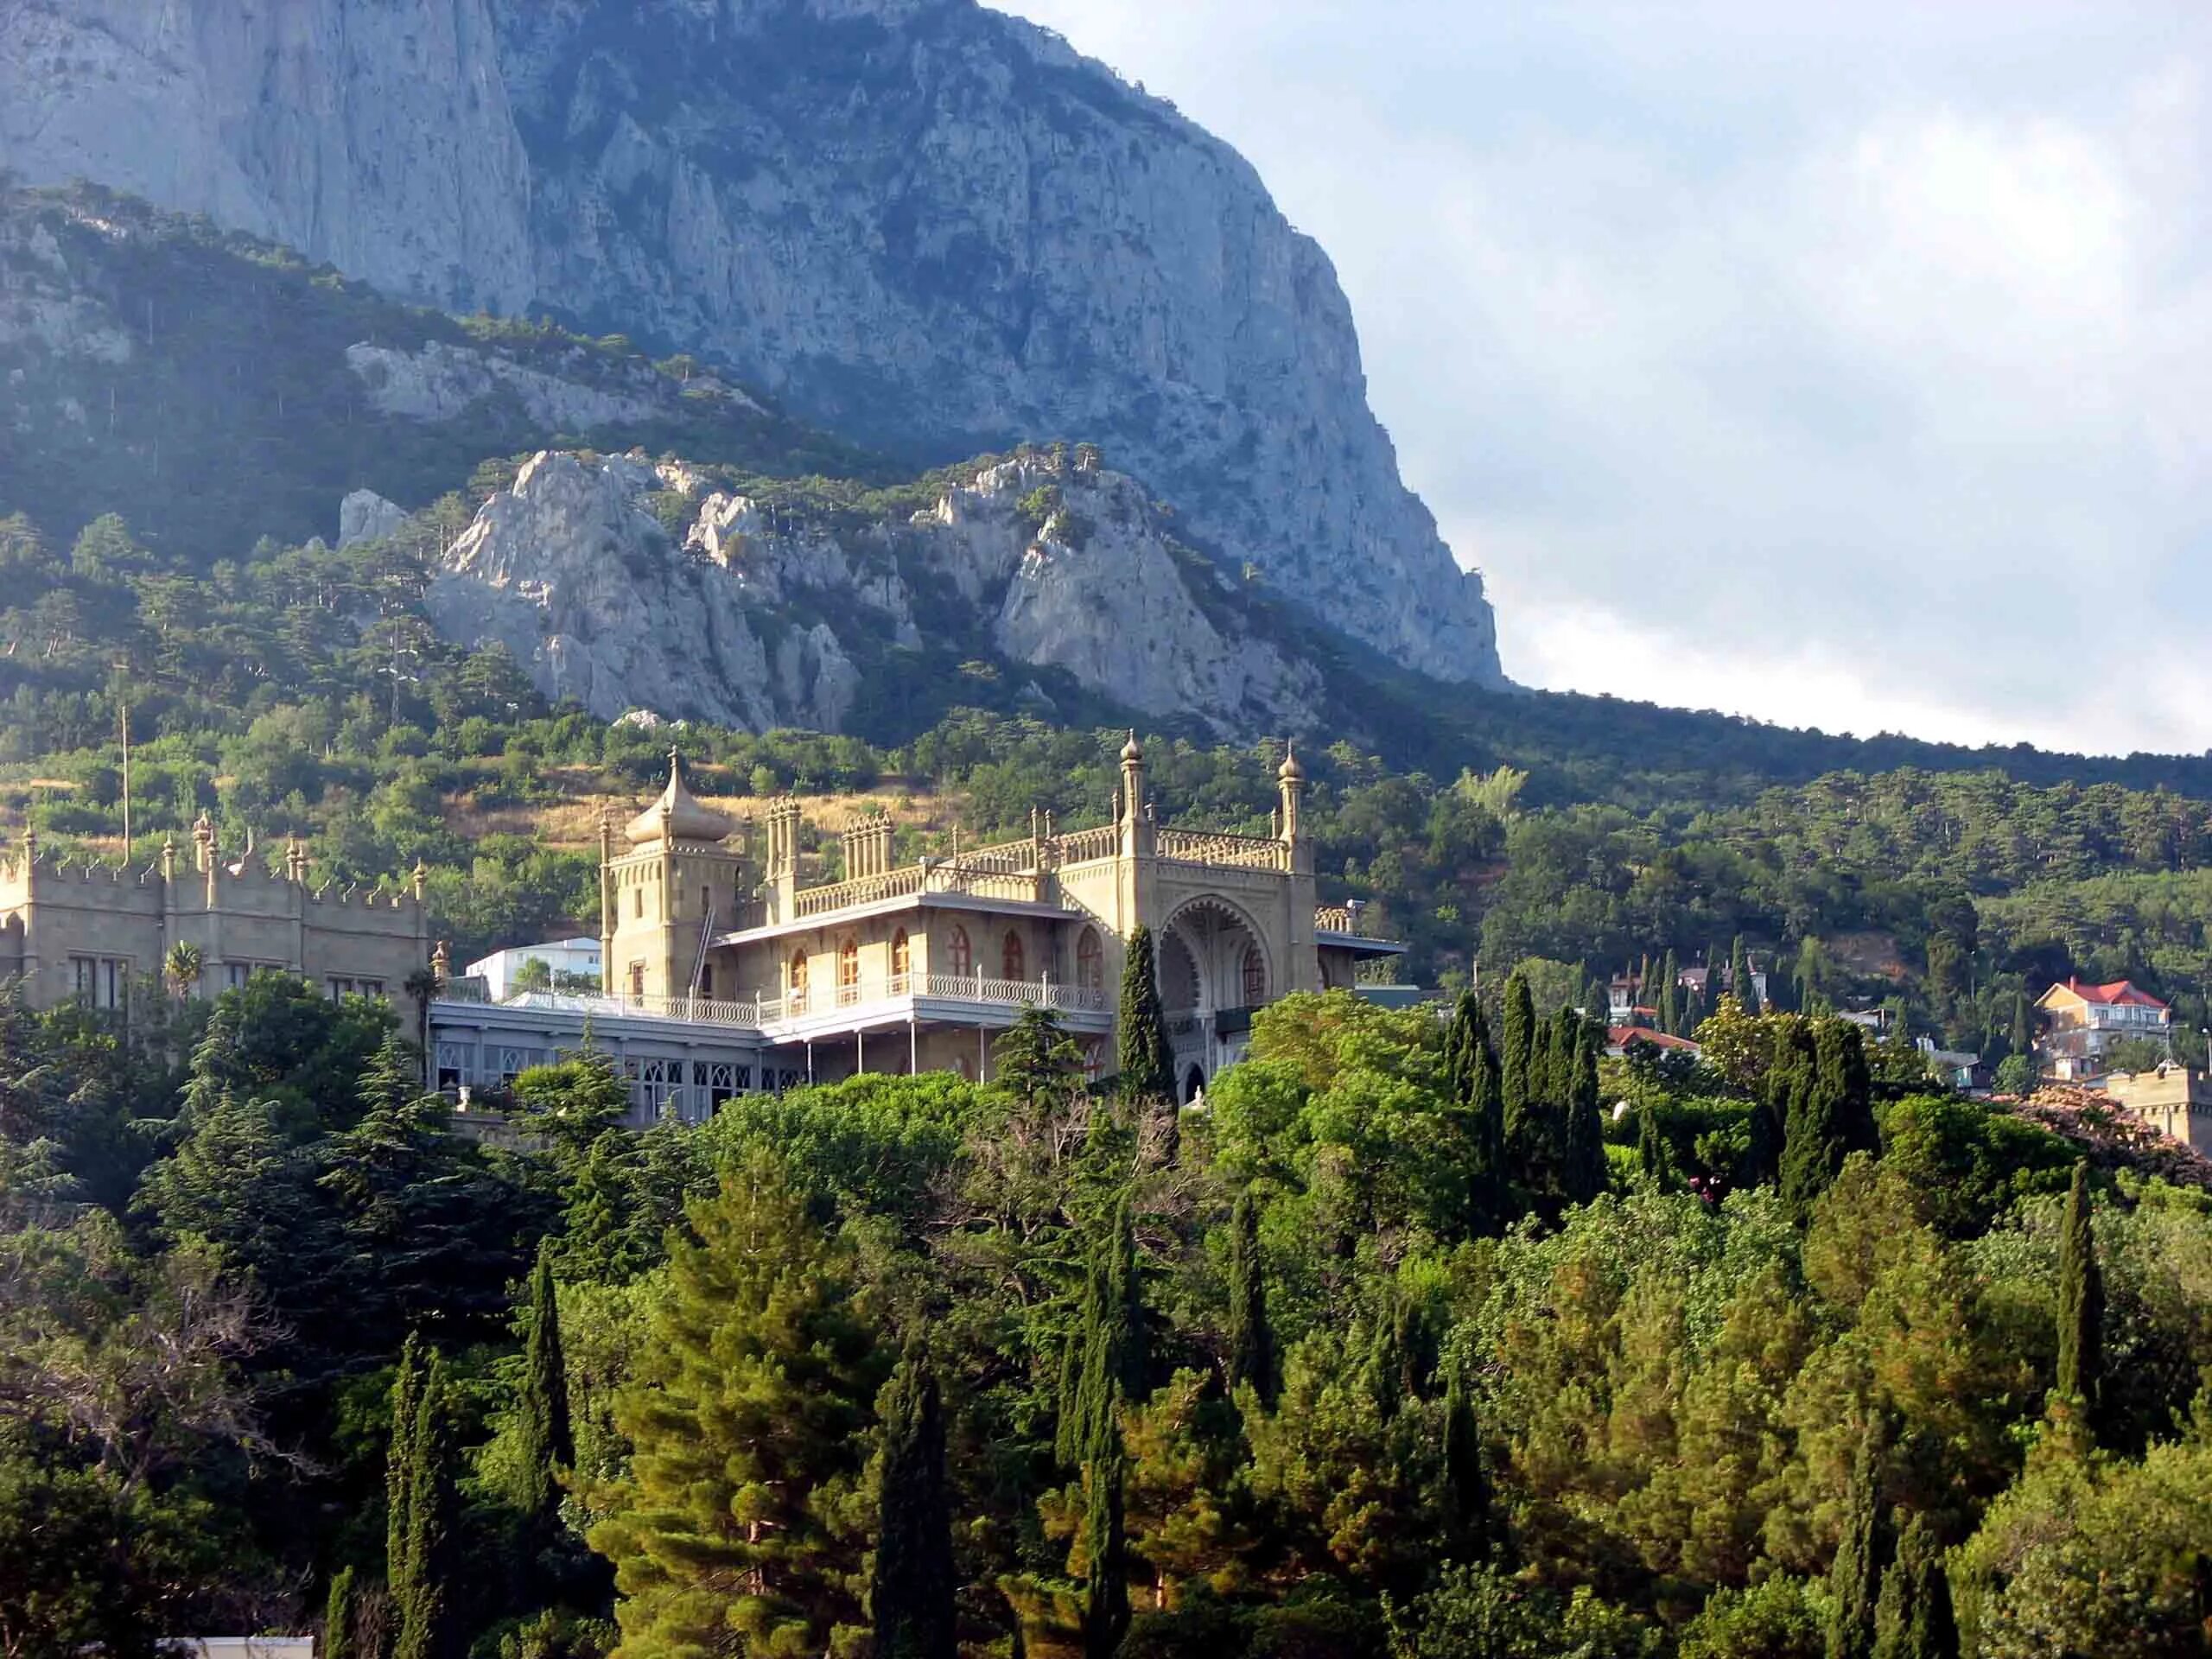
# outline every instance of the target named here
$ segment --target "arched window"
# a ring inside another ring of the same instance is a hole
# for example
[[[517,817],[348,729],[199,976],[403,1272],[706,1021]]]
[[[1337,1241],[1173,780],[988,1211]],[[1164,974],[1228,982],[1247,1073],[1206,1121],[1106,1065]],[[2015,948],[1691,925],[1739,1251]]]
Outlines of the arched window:
[[[1018,931],[1009,930],[1003,938],[1001,956],[1002,977],[1007,980],[1019,982],[1025,977],[1025,954],[1022,940]]]
[[[892,971],[894,976],[904,976],[911,971],[911,948],[908,932],[902,928],[896,931],[892,944]]]
[[[1103,946],[1096,929],[1086,927],[1079,938],[1077,955],[1077,978],[1079,988],[1087,991],[1103,991],[1104,974]]]
[[[952,929],[949,942],[948,958],[950,970],[954,976],[965,976],[973,970],[972,952],[969,937],[964,928],[957,925]]]
[[[794,952],[790,962],[790,993],[803,1007],[808,988],[809,971],[809,960],[805,951],[802,950]]]
[[[841,1001],[851,1001],[851,993],[857,989],[860,976],[859,949],[856,938],[849,935],[839,945],[837,956],[837,982]]]
[[[1266,975],[1263,957],[1258,945],[1248,946],[1243,959],[1243,987],[1244,1005],[1249,1007],[1257,1007],[1266,1001]]]

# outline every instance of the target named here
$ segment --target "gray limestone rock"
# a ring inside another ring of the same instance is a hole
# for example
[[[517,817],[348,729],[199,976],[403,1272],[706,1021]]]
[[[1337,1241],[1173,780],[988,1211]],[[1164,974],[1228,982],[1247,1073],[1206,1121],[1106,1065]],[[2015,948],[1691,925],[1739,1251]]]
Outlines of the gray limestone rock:
[[[443,553],[426,603],[441,632],[468,647],[502,643],[549,696],[572,696],[606,719],[638,709],[760,729],[785,724],[840,730],[866,684],[855,645],[872,638],[909,647],[923,643],[912,602],[918,585],[944,596],[940,615],[967,613],[986,648],[1029,666],[1061,668],[1082,685],[1148,715],[1198,712],[1225,734],[1311,727],[1322,690],[1318,675],[1244,626],[1209,564],[1173,541],[1138,484],[1113,471],[1078,473],[1042,455],[985,467],[910,520],[833,531],[796,518],[779,524],[745,498],[684,487],[683,464],[549,452],[535,456]],[[673,488],[696,501],[696,517],[681,538],[671,536],[645,499]],[[1039,498],[1060,504],[1039,522]]]
[[[363,542],[377,540],[391,535],[404,523],[409,515],[404,508],[371,490],[360,489],[350,493],[340,501],[339,544],[341,549]]]
[[[1284,220],[1251,168],[1230,149],[1046,32],[962,0],[303,0],[248,7],[224,0],[0,0],[0,164],[35,183],[84,176],[286,242],[393,290],[459,308],[538,307],[712,359],[819,424],[903,454],[945,460],[1024,438],[1088,440],[1179,506],[1191,540],[1231,572],[1250,563],[1279,594],[1405,664],[1450,680],[1498,681],[1493,621],[1478,576],[1459,571],[1422,504],[1400,482],[1390,441],[1369,409],[1352,318],[1325,255]],[[443,401],[467,365],[378,363],[389,395]],[[1051,554],[1033,575],[1041,590],[1065,582]],[[1024,607],[1008,626],[1052,632]]]

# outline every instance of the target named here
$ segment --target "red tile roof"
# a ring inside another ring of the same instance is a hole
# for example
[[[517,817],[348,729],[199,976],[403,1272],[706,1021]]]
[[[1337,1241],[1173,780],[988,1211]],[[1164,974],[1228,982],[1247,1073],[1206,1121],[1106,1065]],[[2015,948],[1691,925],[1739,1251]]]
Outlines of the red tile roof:
[[[1676,1048],[1695,1052],[1701,1052],[1700,1046],[1692,1040],[1656,1030],[1633,1026],[1608,1026],[1607,1039],[1610,1047],[1624,1048],[1632,1041],[1642,1040],[1662,1048]]]
[[[2140,990],[2126,980],[2102,984],[2088,984],[2070,977],[2065,982],[2066,988],[2087,1002],[2102,1005],[2127,1005],[2165,1010],[2169,1005]]]

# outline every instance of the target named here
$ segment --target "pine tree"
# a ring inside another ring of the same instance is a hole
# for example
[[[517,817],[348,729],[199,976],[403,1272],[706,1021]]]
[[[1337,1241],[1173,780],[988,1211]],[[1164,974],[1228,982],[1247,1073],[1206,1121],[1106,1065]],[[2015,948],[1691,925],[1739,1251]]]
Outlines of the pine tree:
[[[453,1449],[448,1377],[442,1356],[433,1351],[423,1377],[410,1444],[404,1580],[394,1581],[391,1596],[396,1627],[392,1659],[447,1659],[455,1648],[450,1593],[456,1505],[451,1465]]]
[[[1109,1402],[1086,1463],[1087,1499],[1084,1529],[1086,1562],[1084,1633],[1085,1659],[1114,1659],[1132,1622],[1128,1594],[1125,1501],[1126,1458],[1116,1411],[1119,1400]]]
[[[1862,1439],[1856,1457],[1840,1538],[1829,1574],[1832,1606],[1827,1643],[1827,1659],[1871,1659],[1875,1631],[1877,1593],[1882,1569],[1883,1539],[1879,1499],[1881,1434],[1871,1427]]]
[[[1600,1028],[1577,1019],[1573,1077],[1567,1095],[1565,1135],[1565,1195],[1569,1204],[1588,1204],[1605,1190],[1607,1177],[1598,1065],[1599,1053],[1604,1041]]]
[[[2101,1382],[2104,1294],[2101,1274],[2096,1257],[2087,1161],[2076,1164],[2066,1205],[2061,1238],[2056,1395],[2068,1404],[2086,1433],[2096,1413]]]
[[[1529,1118],[1536,1102],[1536,1052],[1537,1023],[1530,986],[1524,974],[1516,969],[1509,978],[1504,996],[1503,1039],[1500,1055],[1503,1121],[1510,1157],[1522,1158],[1529,1135]]]
[[[1838,1175],[1847,1158],[1854,1151],[1878,1152],[1879,1143],[1871,1107],[1871,1084],[1859,1028],[1839,1019],[1816,1021],[1815,1033],[1815,1056],[1808,1087],[1802,1072],[1796,1074],[1786,1126],[1781,1173],[1782,1195],[1791,1211],[1802,1219]]]
[[[1272,1409],[1276,1401],[1278,1381],[1275,1347],[1268,1317],[1259,1236],[1259,1206],[1249,1187],[1237,1199],[1232,1218],[1228,1277],[1230,1300],[1229,1373],[1231,1388],[1249,1383],[1263,1408]]]
[[[883,1446],[880,1472],[879,1524],[869,1603],[874,1634],[874,1659],[957,1659],[955,1579],[944,1416],[938,1384],[924,1352],[916,1345],[910,1348],[881,1402]]]
[[[1925,1518],[1916,1515],[1907,1525],[1899,1539],[1894,1560],[1884,1576],[1875,1618],[1874,1659],[1960,1659],[1961,1640],[1942,1549]]]
[[[855,1279],[848,1247],[823,1234],[772,1155],[761,1151],[725,1174],[718,1194],[690,1210],[695,1242],[679,1241],[670,1255],[664,1298],[652,1317],[632,1380],[615,1397],[615,1423],[635,1447],[629,1475],[611,1491],[590,1545],[614,1563],[625,1656],[640,1659],[709,1649],[754,1658],[826,1650],[833,1625],[859,1624],[863,1550],[819,1500],[858,1479],[867,1458],[872,1405],[887,1368],[872,1335],[852,1306]]]
[[[417,1337],[410,1333],[404,1342],[388,1398],[390,1421],[386,1460],[386,1583],[396,1600],[408,1579],[407,1560],[413,1462],[413,1443],[424,1378],[425,1355]]]
[[[322,1659],[361,1659],[354,1637],[356,1596],[354,1569],[350,1566],[341,1568],[331,1580],[327,1598],[320,1651]]]
[[[1117,1034],[1118,1061],[1123,1089],[1134,1096],[1173,1102],[1175,1098],[1173,1058],[1166,1032],[1165,1012],[1158,988],[1154,938],[1148,926],[1139,925],[1129,938],[1122,977]]]
[[[517,1491],[512,1495],[515,1505],[538,1529],[558,1529],[561,1491],[556,1471],[573,1467],[575,1459],[558,1309],[549,1241],[542,1244],[530,1286],[531,1319],[522,1386],[517,1406],[519,1426]]]
[[[1483,1465],[1478,1421],[1457,1371],[1447,1383],[1445,1404],[1444,1466],[1447,1507],[1453,1535],[1448,1553],[1453,1560],[1477,1563],[1490,1558],[1495,1548],[1491,1493]]]

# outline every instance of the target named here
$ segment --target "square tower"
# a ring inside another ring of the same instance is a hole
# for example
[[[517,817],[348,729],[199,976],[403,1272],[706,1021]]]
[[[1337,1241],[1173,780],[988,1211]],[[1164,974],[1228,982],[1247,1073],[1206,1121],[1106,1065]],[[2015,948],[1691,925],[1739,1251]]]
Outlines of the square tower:
[[[611,813],[601,821],[601,939],[605,991],[618,996],[643,999],[728,996],[738,988],[715,984],[705,945],[716,931],[734,927],[747,897],[745,850],[734,821],[697,801],[684,782],[679,753],[671,750],[669,781],[661,796],[619,833],[626,848],[620,849]]]

